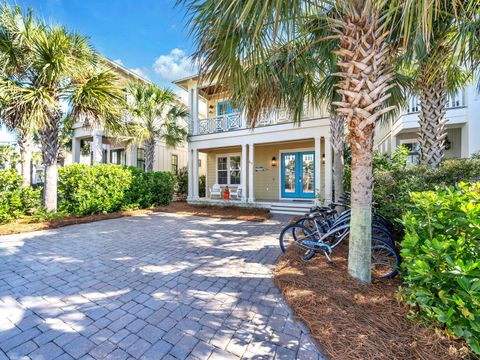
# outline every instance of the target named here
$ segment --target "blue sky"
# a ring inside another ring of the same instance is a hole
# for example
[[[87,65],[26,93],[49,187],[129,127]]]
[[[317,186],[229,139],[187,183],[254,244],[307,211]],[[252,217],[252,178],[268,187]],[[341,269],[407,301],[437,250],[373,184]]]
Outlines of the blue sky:
[[[125,66],[138,72],[161,85],[173,87],[170,83],[174,79],[187,76],[192,72],[191,63],[188,56],[193,50],[186,26],[185,10],[179,7],[175,7],[175,0],[16,0],[17,4],[24,8],[32,8],[34,13],[48,22],[58,23],[89,37],[92,45],[101,53],[111,59],[119,61]],[[9,0],[13,5],[14,1]]]
[[[6,0],[11,4],[17,4],[25,9],[32,8],[35,14],[49,23],[61,24],[90,38],[90,42],[96,50],[112,60],[119,62],[126,67],[157,83],[162,86],[169,87],[185,99],[186,94],[170,82],[177,79],[193,74],[193,70],[189,56],[193,50],[193,45],[189,38],[185,17],[185,10],[179,7],[175,7],[175,0]],[[6,141],[13,136],[0,128],[0,141]]]

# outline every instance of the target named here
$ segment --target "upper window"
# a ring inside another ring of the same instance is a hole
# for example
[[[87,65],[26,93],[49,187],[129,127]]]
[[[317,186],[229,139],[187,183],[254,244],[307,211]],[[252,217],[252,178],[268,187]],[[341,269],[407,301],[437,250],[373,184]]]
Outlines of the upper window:
[[[420,147],[418,143],[413,141],[411,142],[402,143],[401,145],[406,147],[409,151],[409,154],[407,158],[407,164],[418,164],[420,159]]]
[[[232,107],[231,102],[227,100],[228,101],[221,101],[217,103],[217,116],[224,115],[238,112],[238,109]]]
[[[241,181],[241,164],[239,155],[234,155],[232,156],[219,156],[217,159],[217,183],[221,185],[240,185]]]
[[[171,170],[174,174],[178,174],[178,155],[174,154],[172,154],[171,157]]]

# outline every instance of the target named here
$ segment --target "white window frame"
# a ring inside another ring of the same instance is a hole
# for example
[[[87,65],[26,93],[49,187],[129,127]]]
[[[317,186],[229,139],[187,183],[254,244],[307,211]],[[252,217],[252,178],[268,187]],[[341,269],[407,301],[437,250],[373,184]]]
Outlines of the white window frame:
[[[227,186],[234,186],[244,185],[242,184],[231,184],[231,175],[230,162],[230,158],[235,157],[239,157],[240,159],[240,180],[241,178],[242,169],[241,166],[242,161],[241,157],[241,153],[231,153],[227,154],[218,154],[216,155],[215,168],[215,183],[220,185]],[[226,184],[222,184],[218,182],[218,158],[223,158],[226,157],[227,159],[227,182]]]

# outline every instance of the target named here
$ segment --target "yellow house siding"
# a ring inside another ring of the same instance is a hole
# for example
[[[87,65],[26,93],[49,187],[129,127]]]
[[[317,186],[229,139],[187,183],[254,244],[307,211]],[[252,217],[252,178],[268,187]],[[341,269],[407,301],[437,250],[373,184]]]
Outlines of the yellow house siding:
[[[280,199],[280,179],[281,159],[280,155],[281,151],[285,151],[290,150],[294,151],[309,150],[314,150],[314,139],[298,142],[261,145],[255,145],[255,155],[254,168],[262,167],[268,169],[265,171],[256,171],[254,175],[254,195],[257,200],[276,200]],[[271,166],[272,157],[277,158],[277,166],[273,167]]]

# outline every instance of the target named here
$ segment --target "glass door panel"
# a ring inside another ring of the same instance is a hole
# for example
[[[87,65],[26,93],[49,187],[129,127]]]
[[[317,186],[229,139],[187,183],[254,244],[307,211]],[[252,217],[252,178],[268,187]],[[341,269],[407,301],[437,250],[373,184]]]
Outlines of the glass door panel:
[[[314,153],[301,153],[302,161],[302,193],[307,196],[314,193]]]
[[[285,153],[281,154],[281,195],[285,198],[313,198],[315,193],[315,175],[314,167],[315,165],[314,152],[296,152],[294,153]]]
[[[287,196],[290,195],[294,195],[296,192],[296,154],[283,154],[282,163],[283,180],[282,182],[283,184],[282,193]]]

